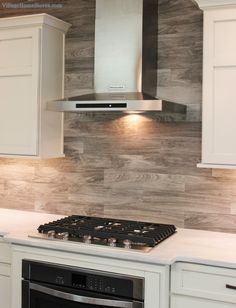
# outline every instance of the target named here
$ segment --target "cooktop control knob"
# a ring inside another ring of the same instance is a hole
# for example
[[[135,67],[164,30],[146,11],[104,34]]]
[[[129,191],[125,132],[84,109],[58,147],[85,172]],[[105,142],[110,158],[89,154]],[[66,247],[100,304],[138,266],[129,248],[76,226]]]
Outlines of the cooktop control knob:
[[[132,242],[129,240],[127,239],[123,241],[124,247],[124,248],[128,249],[132,248],[131,247]]]
[[[60,234],[62,240],[66,240],[65,241],[69,239],[69,233],[68,232],[64,232]]]
[[[51,231],[48,231],[47,236],[49,238],[53,238],[51,239],[55,238],[56,234],[57,233],[53,230],[49,230]]]
[[[108,241],[109,246],[114,247],[116,246],[116,242],[118,241],[114,238],[109,238]]]
[[[83,238],[83,242],[87,244],[90,244],[92,239],[93,238],[89,235],[84,235]]]

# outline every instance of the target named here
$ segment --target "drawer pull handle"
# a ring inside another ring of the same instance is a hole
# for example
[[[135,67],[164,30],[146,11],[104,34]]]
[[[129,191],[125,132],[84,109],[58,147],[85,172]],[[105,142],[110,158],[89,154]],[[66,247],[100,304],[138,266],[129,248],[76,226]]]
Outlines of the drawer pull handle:
[[[226,288],[234,290],[236,290],[236,286],[231,285],[227,284],[226,283]]]

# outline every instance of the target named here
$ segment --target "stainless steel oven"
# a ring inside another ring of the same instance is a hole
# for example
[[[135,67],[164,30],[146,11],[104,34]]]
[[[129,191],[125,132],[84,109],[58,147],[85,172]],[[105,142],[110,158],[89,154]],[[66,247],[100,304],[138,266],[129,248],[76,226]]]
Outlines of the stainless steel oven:
[[[144,308],[144,279],[137,277],[133,277],[105,272],[85,269],[74,267],[63,266],[55,264],[43,263],[27,260],[23,260],[22,265],[22,308],[104,308],[108,307],[129,308]]]

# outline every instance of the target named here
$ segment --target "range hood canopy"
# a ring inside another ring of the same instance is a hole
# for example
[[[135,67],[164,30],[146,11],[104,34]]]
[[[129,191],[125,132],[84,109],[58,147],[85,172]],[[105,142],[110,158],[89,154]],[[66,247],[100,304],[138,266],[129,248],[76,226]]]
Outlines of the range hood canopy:
[[[48,103],[48,109],[56,111],[69,111],[73,112],[90,111],[162,111],[180,113],[186,113],[186,106],[179,104],[170,102],[156,98],[157,78],[157,35],[158,13],[158,0],[96,0],[95,42],[95,66],[94,79],[95,93],[53,101]]]
[[[93,111],[141,111],[139,112],[148,111],[160,111],[170,113],[179,113],[184,114],[186,111],[186,106],[179,104],[174,103],[167,101],[154,98],[151,96],[143,93],[135,92],[133,93],[96,93],[74,97],[68,98],[64,100],[54,101],[48,103],[48,109],[55,111],[64,111],[73,112],[77,111],[79,112],[86,111],[84,112]]]

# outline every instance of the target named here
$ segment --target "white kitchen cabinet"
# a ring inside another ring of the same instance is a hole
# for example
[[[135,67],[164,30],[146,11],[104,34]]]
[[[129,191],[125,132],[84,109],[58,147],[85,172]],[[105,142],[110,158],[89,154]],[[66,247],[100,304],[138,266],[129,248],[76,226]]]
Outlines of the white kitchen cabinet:
[[[0,307],[3,308],[10,308],[11,304],[11,254],[10,245],[5,243],[0,243]]]
[[[236,0],[195,0],[204,11],[204,39],[203,62],[203,107],[202,130],[202,161],[197,167],[210,168],[225,168],[236,169],[236,163],[236,92],[235,82],[236,78]]]
[[[1,95],[0,100],[0,156],[19,156],[37,158],[59,157],[63,156],[63,115],[58,113],[46,110],[46,103],[51,100],[63,97],[64,81],[64,45],[65,35],[70,25],[56,18],[46,14],[39,14],[9,18],[0,18],[0,91]]]
[[[171,308],[201,308],[199,307],[208,308],[232,308],[236,306],[236,288],[236,271],[235,269],[223,268],[219,267],[202,265],[178,262],[171,266]],[[231,288],[227,288],[228,285]]]

